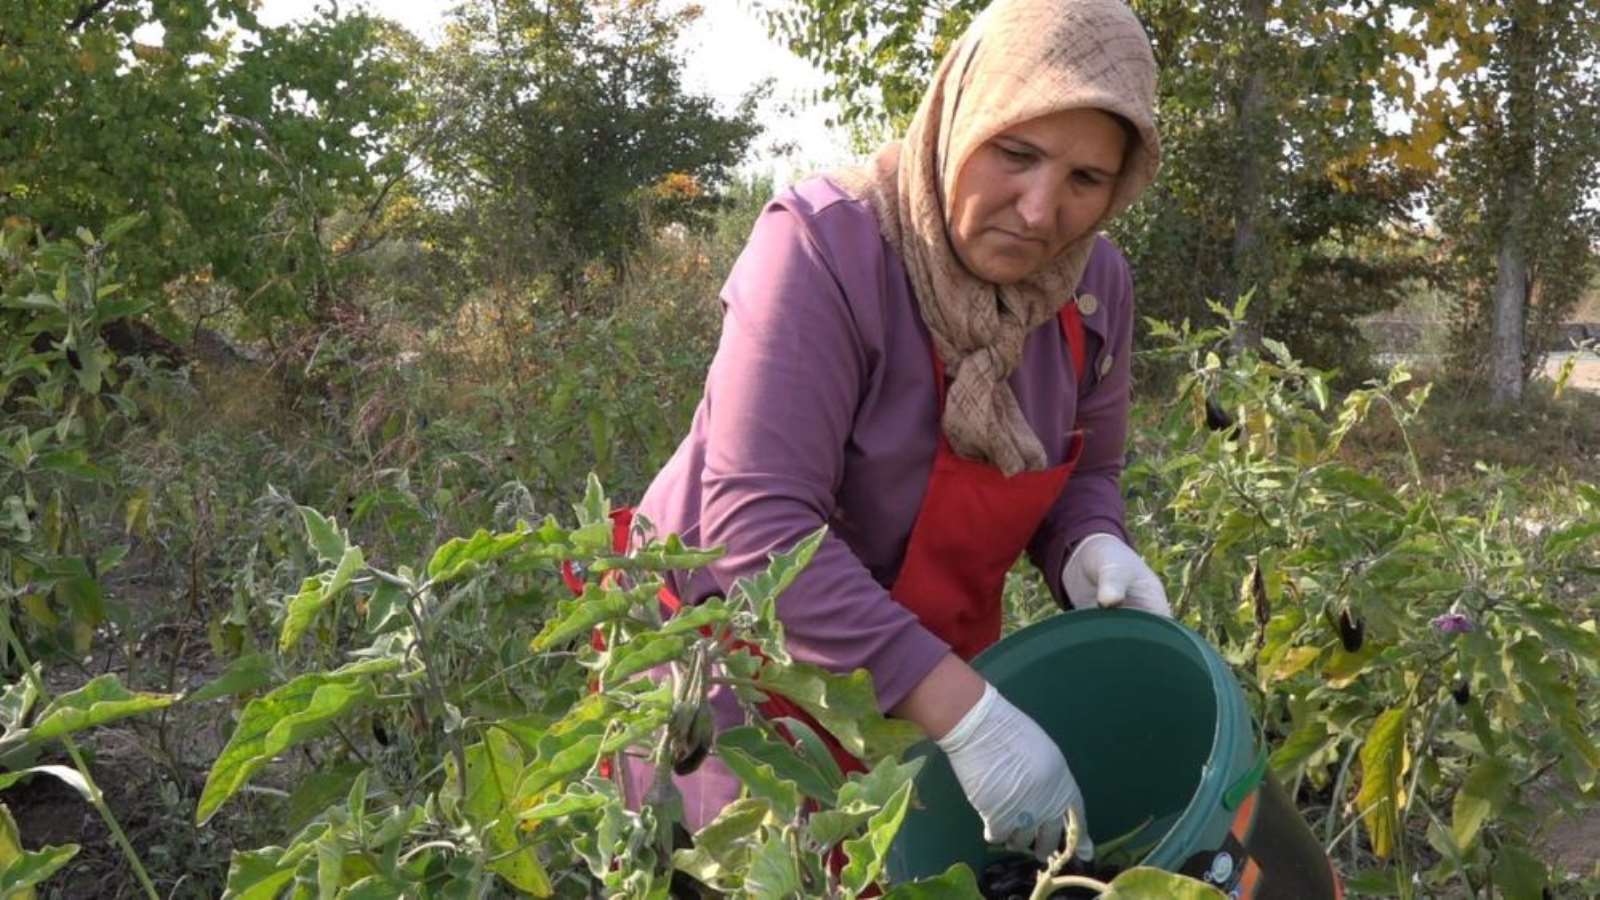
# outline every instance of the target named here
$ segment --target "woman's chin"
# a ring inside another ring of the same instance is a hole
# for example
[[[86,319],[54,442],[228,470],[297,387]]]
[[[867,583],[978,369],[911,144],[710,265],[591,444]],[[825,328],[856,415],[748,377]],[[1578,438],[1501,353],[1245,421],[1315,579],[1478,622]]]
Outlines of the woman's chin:
[[[1032,260],[1025,260],[1007,257],[984,259],[973,273],[982,280],[1000,286],[1010,285],[1024,280],[1037,271],[1037,263]]]

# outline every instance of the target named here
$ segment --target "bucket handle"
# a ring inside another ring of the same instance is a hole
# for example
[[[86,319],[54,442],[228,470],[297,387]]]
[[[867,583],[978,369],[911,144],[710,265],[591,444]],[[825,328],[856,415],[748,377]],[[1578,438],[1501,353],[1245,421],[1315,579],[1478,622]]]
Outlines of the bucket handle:
[[[1268,768],[1269,756],[1266,748],[1262,747],[1254,765],[1225,790],[1223,801],[1224,808],[1234,812],[1246,798],[1257,789],[1264,778]]]

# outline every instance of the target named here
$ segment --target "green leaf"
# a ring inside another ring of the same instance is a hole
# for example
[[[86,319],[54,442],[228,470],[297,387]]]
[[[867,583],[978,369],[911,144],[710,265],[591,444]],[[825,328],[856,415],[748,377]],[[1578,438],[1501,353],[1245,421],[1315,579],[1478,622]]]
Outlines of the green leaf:
[[[519,804],[530,802],[545,789],[593,766],[605,754],[612,753],[638,742],[665,724],[669,711],[662,706],[651,707],[630,712],[620,719],[625,723],[623,728],[609,732],[610,737],[604,737],[606,723],[585,723],[581,729],[566,731],[553,727],[540,738],[537,756],[526,768],[526,772],[516,791]],[[670,696],[670,688],[662,684],[657,692],[658,701]]]
[[[679,636],[662,636],[658,634],[643,633],[617,645],[611,651],[610,662],[604,670],[606,684],[614,684],[659,665],[683,657],[692,645],[691,639]]]
[[[913,783],[924,762],[924,758],[915,758],[900,762],[890,756],[881,759],[866,772],[852,773],[851,778],[839,789],[839,803],[861,802],[880,807],[889,803],[891,799],[903,786]]]
[[[575,505],[574,508],[581,526],[590,526],[604,523],[609,529],[610,523],[609,516],[611,508],[599,479],[595,473],[591,472],[586,479],[585,494],[581,504]]]
[[[1582,523],[1554,531],[1545,539],[1545,554],[1551,560],[1559,560],[1587,542],[1600,542],[1600,521],[1595,522]]]
[[[686,548],[678,534],[669,534],[664,541],[651,541],[643,547],[633,548],[627,556],[608,556],[595,560],[590,569],[594,572],[603,572],[616,570],[633,571],[687,570],[701,568],[725,555],[726,548],[697,549]]]
[[[520,818],[525,822],[535,822],[572,815],[576,813],[596,811],[611,801],[603,795],[590,792],[580,793],[565,792],[549,800],[539,804],[521,814]]]
[[[317,858],[316,877],[319,900],[335,900],[343,878],[344,852],[337,833],[330,831],[317,840],[315,844]]]
[[[1464,853],[1472,846],[1483,824],[1506,802],[1514,773],[1509,763],[1498,757],[1489,756],[1479,760],[1457,792],[1453,802],[1451,834],[1457,848]]]
[[[247,704],[233,733],[212,766],[196,810],[196,823],[203,825],[252,775],[285,749],[325,733],[330,723],[370,701],[376,693],[366,675],[399,669],[399,660],[381,659],[355,663],[330,673],[307,673]]]
[[[1409,762],[1406,741],[1407,708],[1394,708],[1380,714],[1368,735],[1359,755],[1362,768],[1362,780],[1356,802],[1364,817],[1370,837],[1374,854],[1380,858],[1388,858],[1395,848],[1398,825],[1398,813],[1405,805],[1405,789],[1404,778]]]
[[[343,798],[347,798],[356,778],[365,769],[358,761],[319,767],[302,775],[292,789],[282,816],[282,822],[290,832],[302,829],[317,817],[322,815]]]
[[[32,900],[35,896],[32,887],[42,882],[68,862],[80,849],[75,843],[31,852],[23,849],[18,828],[10,811],[4,804],[0,804],[0,897]]]
[[[223,900],[276,900],[284,888],[294,880],[298,861],[285,865],[283,860],[284,852],[282,848],[270,847],[260,850],[234,853],[231,860]]]
[[[345,538],[337,528],[337,520],[323,517],[317,510],[304,506],[299,506],[305,525],[309,542],[322,561],[333,563],[343,559],[347,543]]]
[[[36,851],[25,851],[15,860],[0,870],[0,897],[33,897],[32,888],[48,879],[65,865],[78,853],[80,848],[77,843],[58,846],[48,846]]]
[[[141,212],[120,217],[107,225],[102,235],[102,241],[108,245],[119,240],[145,219],[145,213]]]
[[[818,733],[808,724],[796,718],[790,717],[780,717],[773,722],[784,727],[795,740],[795,749],[800,752],[800,757],[815,768],[823,777],[828,786],[834,790],[844,784],[845,776],[829,747]]]
[[[335,570],[324,583],[322,575],[303,580],[300,592],[288,602],[279,643],[280,653],[288,653],[304,634],[320,611],[333,602],[365,564],[362,552],[359,547],[349,546],[344,551]]]
[[[533,652],[541,652],[581,635],[585,635],[599,624],[627,615],[630,610],[645,602],[655,602],[656,592],[647,586],[624,592],[602,588],[589,583],[580,597],[563,601],[558,605],[556,617],[549,621],[531,643]]]
[[[36,743],[53,740],[67,734],[171,705],[180,695],[128,691],[115,673],[96,677],[79,689],[57,697],[42,710],[35,725],[28,732],[28,741]]]
[[[836,738],[847,752],[859,758],[896,757],[924,738],[919,728],[908,722],[886,718],[879,712],[869,673],[859,669],[848,675],[837,675],[810,664],[796,663],[789,666],[763,666],[756,681],[762,691],[779,694],[799,705]]]
[[[309,627],[315,615],[325,604],[325,582],[321,576],[311,576],[304,579],[298,593],[289,599],[285,605],[285,618],[280,632],[279,649],[280,653],[287,653],[300,638]]]
[[[778,776],[793,782],[808,796],[823,802],[828,808],[836,804],[836,789],[819,769],[801,756],[795,747],[770,738],[765,730],[757,726],[741,726],[721,732],[716,739],[717,754],[720,758],[727,749],[739,750],[753,759],[771,766]]]
[[[774,554],[768,568],[758,574],[737,580],[734,591],[748,598],[763,623],[776,628],[778,622],[776,610],[777,599],[799,576],[822,544],[827,534],[827,527],[823,526],[799,541],[788,552]],[[768,655],[784,665],[791,662],[780,646],[772,648]]]
[[[719,743],[717,756],[740,780],[752,796],[768,801],[780,820],[791,820],[798,812],[800,801],[799,790],[794,782],[779,775],[774,767],[741,750],[723,746]]]
[[[533,532],[521,530],[515,532],[496,534],[480,529],[469,538],[454,538],[437,549],[427,567],[428,577],[436,583],[446,583],[485,563],[490,562],[516,549],[533,537]]]
[[[1312,375],[1309,379],[1309,384],[1319,411],[1326,411],[1329,403],[1329,391],[1325,380],[1320,375]]]
[[[258,652],[242,656],[232,662],[220,676],[183,699],[188,703],[197,703],[256,690],[272,680],[272,660],[267,654]]]
[[[808,832],[815,842],[823,846],[833,846],[851,835],[877,812],[879,808],[858,802],[836,808],[823,810],[812,814],[807,822]]]
[[[745,889],[753,897],[778,899],[799,896],[803,887],[797,859],[788,842],[784,831],[773,829],[757,847],[750,860]]]
[[[366,629],[370,634],[378,634],[383,632],[393,620],[405,614],[408,598],[406,592],[397,585],[385,580],[379,579],[367,600]]]
[[[1499,888],[1505,900],[1542,900],[1548,879],[1548,871],[1544,863],[1523,848],[1515,845],[1505,845],[1498,850],[1493,868],[1493,883]]]
[[[760,798],[742,798],[726,806],[712,822],[704,826],[694,837],[694,846],[705,850],[718,860],[726,861],[736,845],[747,841],[755,835],[764,823],[773,822],[771,805]]]
[[[1224,900],[1227,895],[1207,884],[1184,876],[1148,867],[1136,867],[1119,874],[1110,884],[1110,889],[1101,895],[1101,900]]]
[[[34,663],[32,670],[32,677],[25,675],[6,687],[0,698],[0,733],[8,733],[19,728],[39,697],[35,688],[36,680],[42,671],[42,663]]]
[[[1404,513],[1405,507],[1384,483],[1377,479],[1347,467],[1334,465],[1318,470],[1317,479],[1321,486],[1329,490],[1395,513]]]
[[[894,839],[903,821],[911,796],[913,785],[907,781],[868,823],[866,833],[863,837],[845,842],[844,849],[849,860],[841,874],[841,882],[847,889],[860,893],[877,880]]]
[[[723,599],[711,598],[695,606],[684,609],[663,623],[659,633],[665,635],[680,634],[688,632],[696,632],[710,625],[727,623],[733,616],[733,610]]]
[[[884,900],[974,900],[981,897],[976,879],[971,869],[965,863],[956,863],[937,877],[896,885],[884,896]]]
[[[484,732],[484,741],[467,748],[467,790],[461,807],[468,819],[487,835],[497,858],[488,868],[523,893],[548,897],[552,891],[551,882],[533,846],[522,844],[515,814],[511,807],[524,767],[522,751],[514,737],[506,731],[491,727]],[[462,782],[455,771],[454,760],[447,757],[447,778],[459,796]]]
[[[86,778],[77,769],[59,765],[42,765],[16,771],[0,774],[0,790],[4,790],[21,780],[35,774],[50,775],[62,781],[74,789],[87,801],[93,802],[93,794]]]
[[[1317,720],[1309,723],[1293,732],[1271,756],[1270,763],[1272,769],[1281,779],[1290,780],[1306,760],[1330,744],[1335,738],[1323,721]]]

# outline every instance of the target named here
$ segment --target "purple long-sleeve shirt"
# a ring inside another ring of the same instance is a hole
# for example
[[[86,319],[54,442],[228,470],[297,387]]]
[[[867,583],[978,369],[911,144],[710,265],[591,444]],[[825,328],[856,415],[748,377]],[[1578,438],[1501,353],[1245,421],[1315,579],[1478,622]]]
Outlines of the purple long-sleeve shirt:
[[[871,674],[882,710],[895,706],[948,651],[948,645],[889,595],[928,483],[939,430],[930,339],[899,255],[881,236],[874,211],[824,179],[814,178],[778,195],[763,212],[725,285],[723,330],[689,434],[647,491],[638,508],[659,535],[676,532],[690,545],[727,547],[726,555],[704,570],[668,580],[687,604],[722,592],[825,523],[831,527],[822,548],[777,604],[792,656],[842,673],[863,667]],[[1029,544],[1028,553],[1061,603],[1060,573],[1068,550],[1087,534],[1104,531],[1126,539],[1120,490],[1129,400],[1133,292],[1127,263],[1113,245],[1101,238],[1079,285],[1089,352],[1084,385],[1076,384],[1064,339],[1054,319],[1031,332],[1010,383],[1052,466],[1062,462],[1074,427],[1086,431],[1085,447],[1071,479]],[[720,766],[710,765],[693,779],[681,779],[691,828],[698,828],[736,795],[737,786]],[[713,696],[719,728],[736,724],[741,717],[732,696]]]

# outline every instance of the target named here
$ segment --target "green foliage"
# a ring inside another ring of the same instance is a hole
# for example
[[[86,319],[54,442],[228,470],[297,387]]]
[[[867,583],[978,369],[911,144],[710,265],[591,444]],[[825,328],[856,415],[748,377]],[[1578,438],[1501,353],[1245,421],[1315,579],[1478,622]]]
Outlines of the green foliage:
[[[677,39],[698,14],[698,7],[673,7],[658,0],[518,0],[506,4],[473,1],[454,8],[439,49],[416,54],[417,77],[436,122],[437,139],[426,151],[438,193],[455,208],[465,252],[482,279],[492,282],[549,273],[565,288],[574,288],[591,262],[618,269],[654,226],[687,221],[706,211],[756,135],[753,95],[731,114],[718,111],[710,98],[684,90]]]
[[[1174,403],[1163,407],[1140,433],[1126,478],[1132,526],[1172,594],[1176,611],[1215,643],[1243,675],[1275,751],[1271,763],[1279,777],[1302,792],[1302,802],[1327,808],[1318,827],[1330,843],[1359,820],[1368,840],[1344,852],[1348,872],[1385,857],[1400,863],[1384,877],[1394,890],[1415,872],[1429,890],[1458,879],[1481,887],[1500,875],[1538,825],[1527,790],[1537,776],[1547,789],[1588,797],[1600,772],[1594,738],[1600,641],[1591,614],[1596,544],[1587,535],[1600,512],[1591,488],[1541,490],[1532,480],[1485,467],[1470,489],[1442,489],[1424,475],[1413,450],[1399,479],[1377,478],[1352,466],[1349,455],[1380,414],[1408,448],[1428,394],[1400,370],[1337,399],[1326,388],[1328,374],[1299,364],[1279,343],[1222,362],[1228,331],[1151,326],[1169,346],[1154,351],[1185,362]],[[1235,425],[1217,432],[1205,428],[1207,396],[1229,413]],[[1216,309],[1217,315],[1236,322],[1238,310]]]
[[[792,663],[782,651],[774,603],[820,544],[819,532],[735,587],[730,596],[663,623],[656,597],[663,568],[715,558],[669,540],[621,557],[610,548],[609,504],[592,478],[571,530],[553,520],[441,542],[419,569],[378,570],[335,521],[303,506],[294,510],[313,573],[280,606],[279,659],[248,655],[184,703],[203,702],[270,684],[281,667],[302,671],[246,703],[198,798],[194,819],[204,825],[270,766],[291,764],[290,751],[339,758],[336,778],[325,764],[306,782],[305,819],[293,825],[284,845],[236,853],[224,896],[271,897],[295,881],[349,896],[483,891],[496,882],[527,895],[549,896],[580,871],[615,895],[657,896],[674,867],[714,885],[783,894],[856,896],[880,878],[888,846],[908,809],[917,763],[894,762],[908,742],[905,726],[882,719],[863,672],[846,677]],[[729,732],[713,747],[699,725],[712,677],[731,683],[748,709],[782,689],[858,751],[885,754],[871,772],[844,777],[814,732],[795,721],[765,721]],[[685,848],[671,840],[682,807],[667,776],[698,747],[720,757],[745,780],[750,794]],[[54,737],[174,703],[176,697],[132,694],[109,675],[44,704],[31,734]],[[596,774],[601,759],[620,766],[624,754],[643,755],[657,767],[657,784],[637,811],[623,807],[615,783]],[[365,634],[359,650],[344,645],[339,635],[363,635],[366,608],[385,590],[398,590],[406,626]],[[488,678],[475,662],[486,632],[473,624],[484,610],[503,615],[496,662],[520,645],[522,658]],[[554,566],[574,558],[591,579],[581,597],[564,600]],[[43,765],[3,779],[3,788],[32,773],[63,777],[93,799],[94,787],[73,769]],[[0,700],[14,726],[27,720],[30,692],[14,684]],[[824,869],[825,849],[842,844],[849,860],[838,883]],[[312,590],[350,595],[351,603],[300,603]],[[801,816],[801,793],[828,804],[816,816]],[[36,874],[70,854],[28,859]],[[548,669],[536,684],[515,673],[530,665]],[[594,630],[605,635],[607,650],[596,650],[587,640]],[[631,677],[653,666],[664,683]],[[536,687],[547,699],[528,703],[527,689]],[[310,658],[349,660],[325,669]],[[795,745],[783,739],[780,724],[799,736]],[[618,584],[624,570],[637,584]]]
[[[326,222],[342,203],[376,194],[376,185],[399,174],[405,159],[385,144],[390,122],[401,112],[396,71],[377,47],[378,22],[363,15],[314,19],[310,24],[272,28],[259,25],[250,2],[126,4],[7,0],[0,9],[0,90],[16,112],[0,132],[0,210],[35,223],[56,240],[83,225],[97,232],[134,213],[146,216],[129,232],[126,277],[136,290],[150,291],[177,277],[209,273],[235,294],[240,307],[261,318],[301,311],[322,314],[334,288],[336,266]],[[159,44],[146,44],[150,26],[159,26]]]
[[[79,654],[87,651],[93,630],[107,620],[108,610],[97,578],[121,561],[127,548],[85,532],[79,505],[112,483],[111,474],[94,462],[130,416],[134,406],[120,391],[125,378],[101,331],[147,306],[116,281],[115,259],[107,242],[120,240],[138,221],[125,218],[109,228],[103,241],[84,229],[71,240],[43,241],[32,228],[7,226],[0,233],[0,412],[5,415],[0,430],[0,597],[14,602],[2,613],[53,639],[64,637]]]

